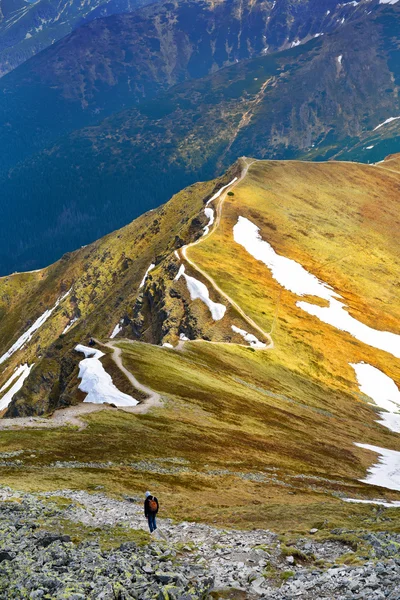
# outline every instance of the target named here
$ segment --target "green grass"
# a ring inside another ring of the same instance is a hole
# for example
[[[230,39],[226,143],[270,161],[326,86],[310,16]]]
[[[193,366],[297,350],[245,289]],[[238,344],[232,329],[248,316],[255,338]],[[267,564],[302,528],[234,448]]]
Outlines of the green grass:
[[[360,437],[364,435],[370,412],[346,416],[345,399],[338,397],[331,416],[313,411],[319,404],[325,407],[325,390],[278,365],[269,353],[252,353],[243,348],[202,343],[188,343],[183,352],[173,352],[163,348],[137,343],[122,343],[124,362],[141,381],[165,396],[165,405],[144,415],[133,415],[120,410],[107,410],[86,416],[88,427],[83,430],[21,430],[0,432],[0,451],[25,449],[23,468],[2,468],[2,483],[28,490],[89,489],[102,485],[105,492],[119,497],[123,494],[141,494],[148,488],[156,490],[162,504],[161,516],[169,516],[179,521],[183,518],[231,527],[264,527],[280,532],[287,530],[304,534],[317,523],[325,523],[325,530],[341,527],[379,530],[382,526],[374,517],[373,506],[346,504],[332,496],[332,491],[341,491],[349,495],[383,495],[381,491],[356,481],[356,477],[363,474],[363,453],[353,445],[354,431]],[[103,468],[55,468],[50,465],[56,461],[102,462],[113,461],[111,466]],[[396,510],[386,510],[391,519],[384,527],[394,531],[399,524]],[[158,465],[176,467],[181,459],[187,471],[156,472]],[[147,460],[150,466],[138,471],[128,465]],[[380,431],[371,418],[369,433]],[[313,401],[309,407],[304,403],[306,390]],[[309,479],[292,478],[299,472],[308,474]],[[266,478],[257,482],[257,474]],[[387,493],[396,499],[397,493]]]
[[[252,259],[232,242],[232,227],[241,213],[260,225],[261,233],[279,252],[297,260],[344,295],[354,315],[374,326],[395,330],[399,315],[394,298],[396,281],[389,280],[383,264],[397,265],[395,238],[390,232],[396,195],[394,183],[378,171],[359,166],[284,164],[267,162],[258,164],[225,202],[222,223],[217,232],[188,252],[265,330],[273,327],[274,349],[262,352],[232,344],[217,345],[201,341],[186,343],[179,352],[149,344],[121,342],[124,364],[141,382],[161,394],[165,404],[141,416],[113,409],[87,415],[87,429],[0,431],[0,451],[25,449],[23,468],[2,467],[2,482],[27,490],[92,489],[101,484],[109,495],[141,494],[150,487],[162,501],[162,515],[178,520],[203,521],[229,527],[259,527],[304,534],[317,523],[326,531],[336,528],[379,530],[383,527],[372,506],[343,503],[338,496],[398,499],[398,494],[359,482],[377,455],[354,446],[357,441],[400,450],[400,438],[376,423],[376,412],[359,392],[350,362],[367,361],[395,377],[397,364],[387,353],[373,350],[298,311],[294,295],[281,289],[264,266]],[[82,310],[82,323],[59,340],[59,334],[68,316],[61,309],[29,349],[12,363],[28,358],[43,343],[44,357],[31,374],[35,389],[25,388],[35,406],[54,398],[62,388],[64,397],[76,402],[78,357],[72,348],[91,334],[105,337],[125,312],[131,317],[138,284],[149,263],[160,254],[161,258],[151,276],[151,299],[161,312],[147,306],[145,336],[155,337],[160,313],[176,333],[182,315],[216,340],[231,335],[231,323],[242,324],[238,315],[229,308],[224,319],[212,329],[199,300],[186,315],[184,302],[188,297],[183,281],[173,284],[176,235],[186,239],[193,234],[191,219],[201,212],[204,200],[215,189],[211,182],[184,191],[168,205],[94,244],[49,269],[46,293],[56,297],[55,280],[77,276],[74,293]],[[119,388],[137,397],[137,393],[107,355],[102,360]],[[54,468],[54,461],[112,463],[109,467]],[[399,526],[398,510],[385,509],[385,529],[396,531]],[[385,193],[385,205],[378,208],[374,197]],[[371,262],[365,261],[365,247],[371,248]]]

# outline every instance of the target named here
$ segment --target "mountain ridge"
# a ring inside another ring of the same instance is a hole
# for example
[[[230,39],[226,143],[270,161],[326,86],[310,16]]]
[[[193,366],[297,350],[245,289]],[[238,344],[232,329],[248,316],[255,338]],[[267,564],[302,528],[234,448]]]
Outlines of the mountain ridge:
[[[318,160],[334,157],[377,162],[396,149],[396,139],[392,133],[399,124],[397,120],[373,132],[374,128],[388,117],[398,115],[398,80],[395,40],[400,30],[399,5],[389,5],[362,21],[345,24],[341,30],[280,53],[240,62],[201,79],[180,84],[160,94],[154,99],[107,118],[98,125],[76,131],[13,169],[2,180],[3,192],[10,199],[3,238],[13,249],[13,257],[1,261],[3,273],[20,267],[35,268],[44,265],[50,244],[54,249],[53,258],[106,233],[106,221],[109,228],[119,227],[144,210],[154,207],[181,188],[197,180],[219,176],[239,155],[255,155],[259,158],[294,158]],[[46,218],[38,220],[44,199],[52,225],[43,230]],[[27,216],[30,224],[22,239],[18,229]],[[16,217],[22,202],[28,204],[22,220]],[[380,147],[375,139],[390,136]],[[47,241],[37,248],[38,236]],[[41,259],[33,260],[32,247]],[[66,209],[63,214],[59,209],[60,203]],[[115,214],[109,211],[110,206],[115,207]],[[363,68],[367,59],[369,69]]]

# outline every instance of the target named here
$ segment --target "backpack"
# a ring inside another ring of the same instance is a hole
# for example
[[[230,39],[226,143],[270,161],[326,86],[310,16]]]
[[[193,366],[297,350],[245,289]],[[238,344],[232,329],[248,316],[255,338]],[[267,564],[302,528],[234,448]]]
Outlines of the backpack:
[[[149,509],[152,512],[156,512],[158,508],[157,502],[156,501],[154,497],[150,498],[148,503]]]

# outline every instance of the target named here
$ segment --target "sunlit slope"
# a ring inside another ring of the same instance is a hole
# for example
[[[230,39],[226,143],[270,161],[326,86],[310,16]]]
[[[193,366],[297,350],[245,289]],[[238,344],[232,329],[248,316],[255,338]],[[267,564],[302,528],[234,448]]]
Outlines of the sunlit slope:
[[[35,366],[20,395],[20,414],[45,413],[57,407],[78,401],[72,391],[76,389],[79,357],[72,348],[94,335],[107,338],[122,318],[128,323],[132,317],[133,307],[140,291],[140,283],[149,265],[173,254],[174,248],[185,240],[189,241],[196,229],[191,222],[201,213],[204,197],[210,194],[217,183],[212,181],[194,185],[174,196],[168,204],[143,215],[125,227],[73,253],[67,254],[58,262],[38,272],[17,274],[0,278],[0,389],[18,366],[27,363]],[[1,359],[38,319],[52,309],[52,313],[24,344],[7,359]]]
[[[324,384],[331,390],[352,391],[356,400],[360,396],[353,369],[348,363],[366,362],[380,369],[396,381],[400,382],[399,362],[390,352],[375,348],[305,312],[295,303],[302,301],[328,307],[328,301],[313,297],[302,297],[286,289],[275,280],[267,266],[256,259],[233,239],[233,229],[241,215],[260,227],[260,234],[279,255],[295,260],[311,273],[334,289],[352,317],[374,329],[399,333],[398,275],[400,270],[398,199],[400,175],[383,169],[350,163],[311,164],[298,162],[257,162],[251,166],[247,176],[234,190],[234,195],[228,196],[223,206],[221,224],[205,242],[188,250],[188,256],[211,274],[221,288],[237,301],[260,326],[271,332],[274,342],[274,359],[286,367]]]
[[[84,400],[77,392],[79,356],[73,347],[95,335],[103,351],[116,324],[123,320],[120,333],[112,342],[121,350],[123,366],[163,401],[145,413],[129,413],[111,406],[83,417],[86,428],[0,430],[0,451],[25,451],[23,468],[13,463],[2,471],[3,482],[29,489],[86,488],[102,485],[108,493],[135,494],[146,488],[157,489],[167,515],[209,521],[218,519],[218,523],[302,530],[312,527],[378,527],[373,506],[348,504],[342,499],[398,499],[400,493],[360,482],[378,455],[357,446],[356,442],[400,451],[400,436],[377,422],[383,415],[359,389],[352,363],[366,362],[400,383],[396,346],[378,349],[308,313],[300,302],[321,309],[328,307],[328,299],[291,292],[292,279],[279,283],[282,268],[273,272],[233,237],[241,217],[254,225],[278,256],[294,260],[318,278],[315,290],[325,282],[324,295],[341,301],[353,320],[375,330],[400,333],[397,288],[399,264],[397,201],[399,185],[398,157],[393,157],[378,167],[348,163],[253,162],[243,157],[221,180],[202,183],[182,191],[166,205],[38,273],[16,275],[1,281],[1,354],[47,309],[70,290],[32,339],[0,366],[1,386],[19,364],[36,362],[24,385],[10,405],[11,415],[50,414],[54,409]],[[136,390],[124,388],[123,372],[107,354],[102,363],[120,390],[135,396]],[[244,329],[265,343],[261,349],[249,346],[231,327]],[[194,282],[208,293],[194,299],[188,289]],[[207,223],[205,209],[212,207],[214,224]],[[64,336],[62,332],[74,316],[79,319]],[[399,517],[393,510],[389,527],[396,528]],[[155,265],[142,285],[149,264]],[[216,305],[222,314],[212,317]]]

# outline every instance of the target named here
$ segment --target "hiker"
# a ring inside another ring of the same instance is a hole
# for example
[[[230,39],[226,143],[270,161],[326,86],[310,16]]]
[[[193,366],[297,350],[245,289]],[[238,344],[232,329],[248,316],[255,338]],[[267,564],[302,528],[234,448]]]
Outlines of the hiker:
[[[145,516],[148,520],[149,528],[151,533],[157,529],[156,520],[156,514],[158,513],[159,507],[158,499],[154,496],[147,490],[145,494],[144,511]]]

